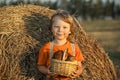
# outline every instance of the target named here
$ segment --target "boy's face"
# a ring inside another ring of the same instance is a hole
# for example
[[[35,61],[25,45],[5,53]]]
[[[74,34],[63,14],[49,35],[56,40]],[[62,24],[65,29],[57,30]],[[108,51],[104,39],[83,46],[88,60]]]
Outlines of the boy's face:
[[[55,38],[55,39],[60,40],[66,40],[69,34],[71,33],[70,28],[70,24],[66,22],[64,22],[62,18],[58,16],[56,16],[53,21],[52,30],[53,34]]]

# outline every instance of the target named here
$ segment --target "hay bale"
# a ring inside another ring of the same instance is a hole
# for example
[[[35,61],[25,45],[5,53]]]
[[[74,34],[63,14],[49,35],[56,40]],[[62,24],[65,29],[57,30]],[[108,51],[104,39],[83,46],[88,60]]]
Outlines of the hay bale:
[[[10,80],[25,80],[35,76],[39,73],[36,66],[36,63],[38,51],[40,46],[50,39],[50,38],[46,37],[49,36],[49,31],[47,32],[44,30],[48,30],[49,20],[49,18],[48,18],[53,12],[53,11],[43,7],[31,5],[21,5],[17,6],[8,6],[0,8],[0,47],[0,59],[1,57],[0,66],[0,80],[5,80],[3,79]],[[42,75],[38,76],[41,77],[41,76]],[[36,45],[37,44],[39,45]],[[23,76],[20,76],[21,75]]]
[[[36,65],[38,52],[40,46],[44,44],[46,42],[51,40],[52,38],[51,33],[50,33],[48,28],[49,24],[49,19],[54,12],[55,11],[44,7],[32,5],[20,5],[16,6],[8,6],[0,8],[0,60],[1,58],[0,65],[0,80],[40,80],[44,80],[43,74],[39,73],[39,72]],[[82,50],[85,60],[83,63],[83,65],[84,69],[82,74],[79,78],[78,80],[116,80],[116,75],[113,64],[104,50],[100,45],[94,38],[91,37],[90,38],[75,19],[75,27],[74,31],[77,32],[73,34],[69,39],[73,41],[77,42]]]

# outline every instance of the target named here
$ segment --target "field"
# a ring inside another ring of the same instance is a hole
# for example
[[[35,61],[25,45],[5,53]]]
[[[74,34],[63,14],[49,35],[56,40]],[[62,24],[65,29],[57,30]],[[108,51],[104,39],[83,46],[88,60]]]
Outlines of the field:
[[[120,20],[94,20],[92,21],[80,21],[81,24],[88,34],[94,36],[99,42],[103,47],[108,54],[110,58],[113,62],[117,73],[117,75],[119,79],[120,80]]]

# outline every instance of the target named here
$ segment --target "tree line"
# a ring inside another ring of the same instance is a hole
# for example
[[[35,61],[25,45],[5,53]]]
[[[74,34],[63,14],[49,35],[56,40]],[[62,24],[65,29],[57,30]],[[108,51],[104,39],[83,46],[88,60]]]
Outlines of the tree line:
[[[104,2],[103,4],[102,0],[96,0],[96,2],[93,1],[95,0],[57,0],[54,2],[53,2],[50,0],[43,2],[40,0],[32,0],[34,1],[28,0],[21,0],[13,1],[15,0],[10,0],[8,4],[7,1],[8,0],[5,0],[1,2],[0,5],[2,7],[6,5],[17,5],[21,3],[24,4],[29,4],[40,5],[48,7],[51,9],[56,9],[61,8],[59,9],[64,9],[70,12],[70,14],[75,15],[77,17],[84,19],[103,19],[107,18],[114,19],[120,19],[120,3],[119,5],[115,5],[115,1],[113,0],[112,1],[112,3],[110,0],[106,0],[105,4]]]

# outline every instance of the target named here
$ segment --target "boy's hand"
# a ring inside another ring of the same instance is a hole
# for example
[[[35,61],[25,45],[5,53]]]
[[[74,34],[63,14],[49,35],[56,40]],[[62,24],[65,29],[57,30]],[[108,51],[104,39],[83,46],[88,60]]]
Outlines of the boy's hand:
[[[80,62],[77,67],[77,70],[70,75],[71,78],[75,78],[79,77],[79,76],[82,72],[82,67]]]
[[[78,70],[77,70],[69,76],[72,78],[76,78],[79,77],[79,76],[81,72]]]
[[[49,76],[55,78],[53,77],[57,77],[57,74],[53,72],[48,71],[48,74]]]

